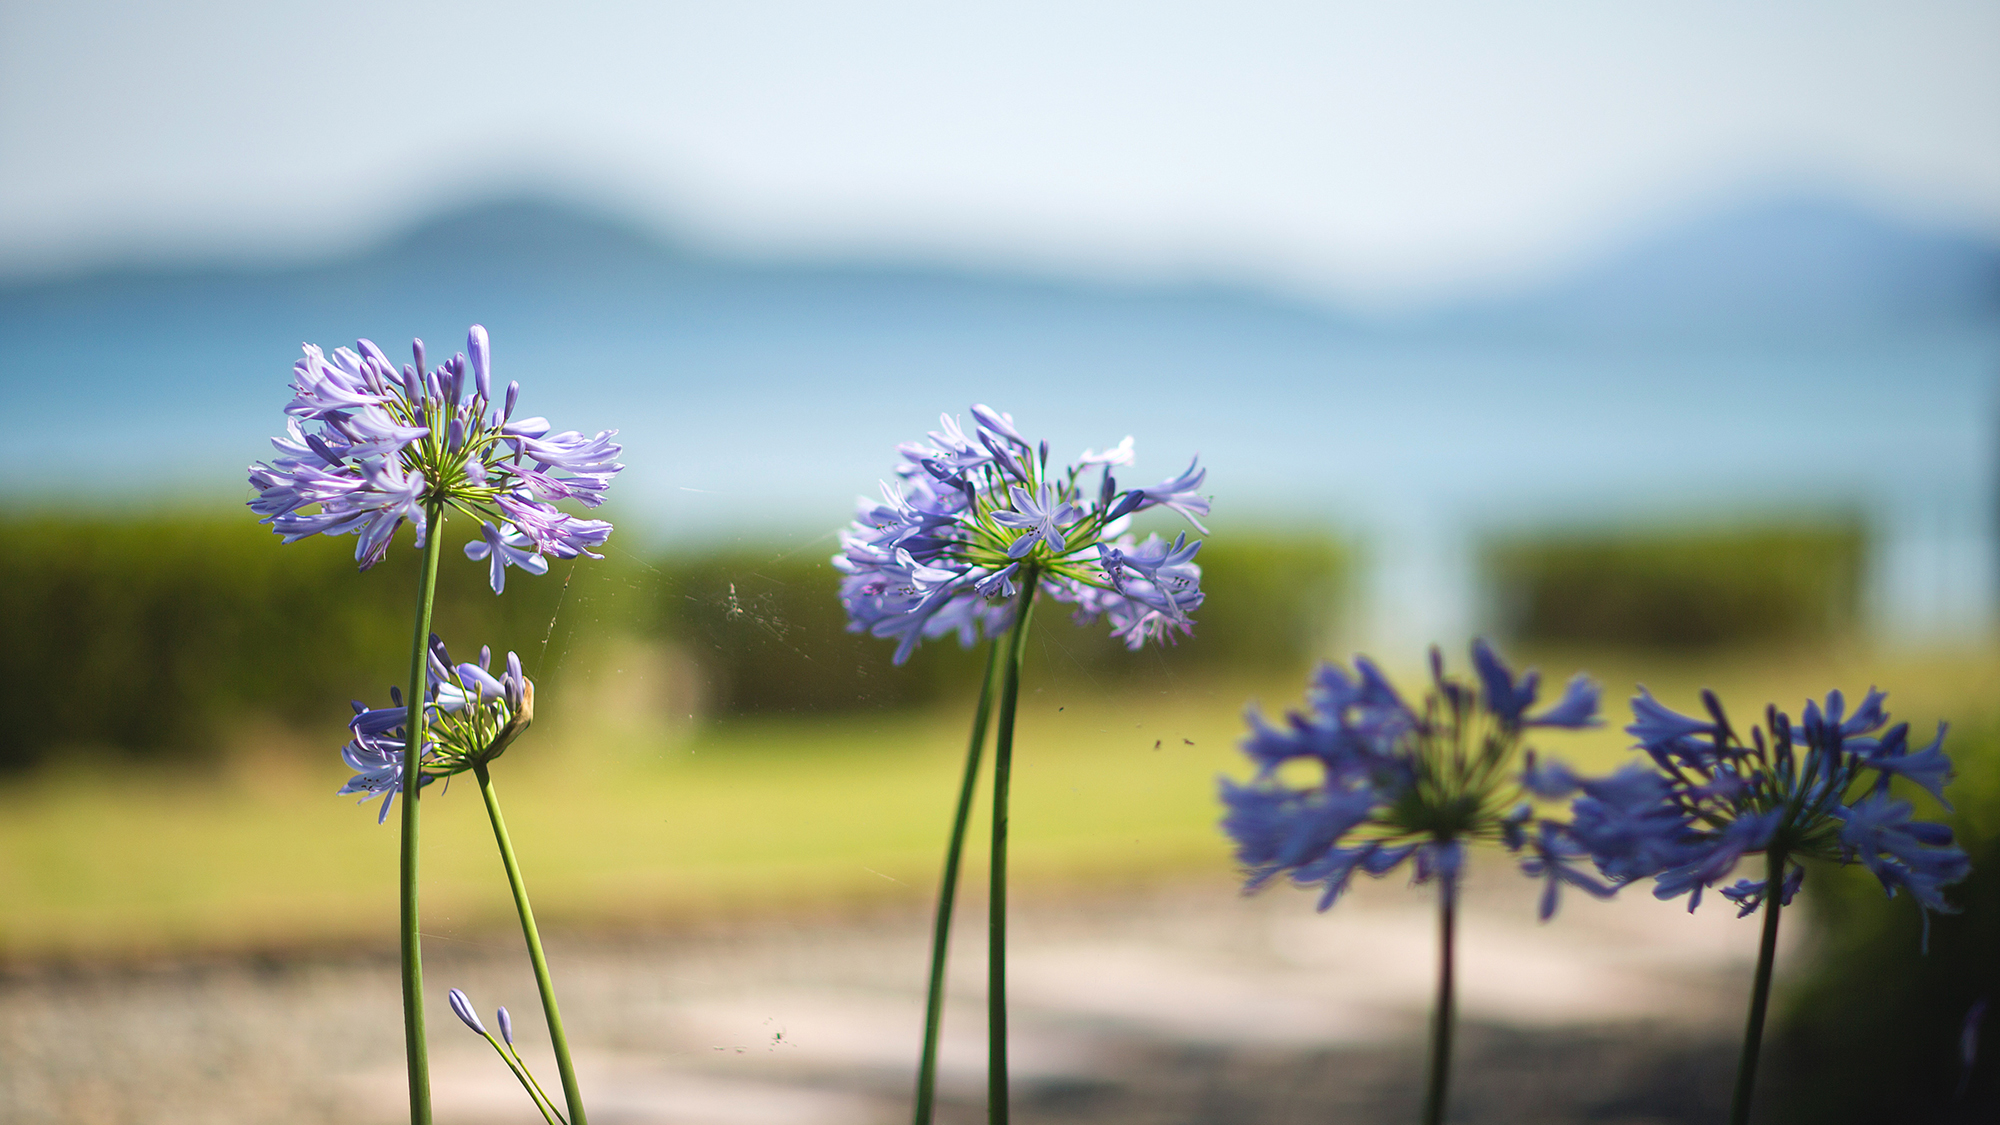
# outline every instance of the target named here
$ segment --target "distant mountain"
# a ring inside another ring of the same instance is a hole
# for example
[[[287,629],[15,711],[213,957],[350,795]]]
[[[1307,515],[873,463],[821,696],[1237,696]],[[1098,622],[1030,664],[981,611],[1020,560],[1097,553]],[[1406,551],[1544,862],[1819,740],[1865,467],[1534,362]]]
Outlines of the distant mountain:
[[[1900,223],[1853,204],[1823,199],[1765,201],[1656,231],[1547,287],[1505,301],[1468,301],[1441,318],[1463,324],[1525,330],[1688,335],[1866,330],[2000,320],[2000,244],[1979,236]]]
[[[529,262],[684,261],[698,256],[622,216],[540,197],[482,201],[427,218],[365,255],[370,260],[454,261],[481,257]]]
[[[1911,228],[1847,205],[1795,202],[1742,209],[1657,233],[1537,291],[1388,322],[1242,286],[1107,283],[907,262],[736,258],[670,238],[622,217],[549,200],[512,199],[453,209],[355,256],[288,266],[139,268],[0,285],[0,406],[15,425],[0,450],[0,495],[240,481],[241,465],[262,456],[301,340],[333,347],[365,334],[397,353],[417,334],[445,356],[475,321],[490,328],[500,370],[531,388],[533,411],[581,428],[621,426],[632,470],[625,492],[688,524],[753,521],[782,508],[838,513],[882,472],[882,453],[943,411],[986,400],[1038,421],[1063,450],[1142,435],[1149,473],[1177,471],[1195,450],[1229,466],[1214,479],[1249,496],[1310,497],[1325,510],[1385,509],[1442,496],[1486,512],[1491,495],[1527,505],[1538,495],[1729,492],[1792,480],[1795,492],[1850,495],[1915,447],[1926,454],[1894,472],[1985,481],[1987,388],[2000,364],[2000,248],[1971,236]],[[1769,443],[1764,420],[1782,414],[1846,442],[1846,460],[1808,463]],[[1689,463],[1686,434],[1708,446]]]
[[[1601,255],[1554,282],[1506,297],[1474,297],[1384,323],[1241,286],[1102,284],[1042,275],[879,260],[801,261],[729,258],[669,239],[625,217],[543,197],[483,201],[434,216],[354,256],[307,265],[239,268],[154,266],[0,284],[0,324],[25,307],[79,307],[172,291],[173,303],[198,302],[203,290],[223,299],[246,287],[265,297],[288,292],[313,300],[384,294],[411,284],[432,298],[455,293],[565,307],[582,291],[617,308],[625,291],[658,313],[679,302],[713,312],[719,304],[810,318],[819,314],[1018,315],[1032,308],[1066,319],[1084,309],[1182,308],[1300,329],[1406,333],[1689,336],[1867,331],[2000,320],[2000,242],[1963,232],[1912,226],[1850,202],[1803,198],[1762,202],[1664,227]]]

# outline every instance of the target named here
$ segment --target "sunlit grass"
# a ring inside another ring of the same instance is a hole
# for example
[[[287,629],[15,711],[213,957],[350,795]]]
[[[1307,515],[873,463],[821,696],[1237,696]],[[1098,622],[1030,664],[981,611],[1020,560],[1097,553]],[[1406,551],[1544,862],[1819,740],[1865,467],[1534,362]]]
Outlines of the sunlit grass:
[[[672,924],[720,914],[834,908],[887,899],[924,902],[933,891],[969,717],[964,701],[921,713],[736,719],[676,730],[631,723],[533,731],[496,766],[495,777],[538,909],[552,928]],[[276,744],[208,774],[72,769],[0,790],[0,952],[11,959],[394,941],[395,829],[375,826],[373,809],[332,795],[345,776],[332,750],[338,728],[320,751]],[[1023,697],[1014,781],[1013,872],[1023,885],[1107,885],[1227,868],[1228,850],[1216,830],[1215,776],[1244,773],[1236,749],[1245,701],[1256,697],[1272,713],[1299,703],[1304,669],[1289,673],[1150,680],[1116,687],[1048,682]],[[2000,680],[2000,659],[1987,652],[1887,656],[1846,649],[1809,653],[1746,653],[1699,660],[1625,654],[1536,654],[1554,682],[1582,664],[1606,682],[1609,727],[1581,735],[1549,734],[1546,750],[1598,770],[1624,759],[1623,701],[1640,679],[1671,705],[1693,709],[1695,690],[1710,683],[1749,721],[1767,698],[1795,710],[1807,693],[1890,689],[1892,710],[1925,733],[1935,718],[1985,719]],[[481,940],[510,921],[504,881],[473,786],[430,790],[424,816],[425,931],[439,939]],[[983,861],[984,823],[974,828],[973,879]],[[1414,691],[1414,669],[1398,675]]]

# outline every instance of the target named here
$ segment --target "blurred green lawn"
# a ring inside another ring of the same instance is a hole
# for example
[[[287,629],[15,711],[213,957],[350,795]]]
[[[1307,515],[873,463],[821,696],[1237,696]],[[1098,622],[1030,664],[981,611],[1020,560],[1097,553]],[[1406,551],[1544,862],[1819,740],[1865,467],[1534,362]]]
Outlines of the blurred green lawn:
[[[933,891],[969,721],[969,697],[928,711],[720,720],[676,730],[633,725],[532,731],[494,771],[537,908],[551,928],[669,926],[721,915],[852,907],[885,900],[926,903]],[[343,780],[335,717],[323,750],[296,746],[296,734],[253,734],[227,767],[190,774],[117,764],[95,769],[81,762],[0,789],[0,958],[12,961],[304,948],[393,942],[396,827],[333,792]],[[1291,673],[1127,681],[1108,691],[1088,682],[1044,679],[1024,696],[1016,752],[1013,871],[1024,886],[1111,886],[1228,869],[1228,849],[1216,830],[1215,776],[1244,773],[1235,748],[1247,699],[1276,712],[1301,700],[1306,669]],[[1625,699],[1639,680],[1670,704],[1693,711],[1695,690],[1709,683],[1747,722],[1771,699],[1795,712],[1806,694],[1886,688],[1894,713],[1927,735],[1935,719],[1987,719],[2000,681],[2000,655],[1991,651],[1885,654],[1838,647],[1689,658],[1632,654],[1532,653],[1554,687],[1580,666],[1606,684],[1608,724],[1601,731],[1541,738],[1545,750],[1592,769],[1623,760]],[[504,883],[475,787],[466,780],[424,798],[424,931],[436,939],[482,940],[512,920]],[[1413,694],[1420,685],[1413,662],[1397,678]],[[983,863],[984,818],[968,863]]]

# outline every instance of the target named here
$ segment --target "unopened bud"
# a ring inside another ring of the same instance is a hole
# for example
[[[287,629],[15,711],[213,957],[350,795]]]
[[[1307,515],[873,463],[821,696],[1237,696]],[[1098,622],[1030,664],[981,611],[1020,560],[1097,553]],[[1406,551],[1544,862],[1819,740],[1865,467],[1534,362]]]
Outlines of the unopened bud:
[[[490,342],[485,327],[474,324],[468,332],[468,351],[475,380],[475,386],[478,396],[483,400],[490,400]]]
[[[449,1004],[455,1014],[473,1031],[483,1036],[488,1034],[465,993],[457,988],[451,988],[448,994]]]

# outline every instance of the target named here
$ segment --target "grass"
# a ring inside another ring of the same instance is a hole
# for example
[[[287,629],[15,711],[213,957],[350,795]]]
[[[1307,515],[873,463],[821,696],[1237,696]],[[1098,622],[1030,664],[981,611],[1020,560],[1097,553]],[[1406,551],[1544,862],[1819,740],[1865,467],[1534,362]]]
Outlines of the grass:
[[[714,721],[675,729],[631,723],[531,731],[494,772],[538,911],[552,929],[671,924],[722,914],[837,908],[886,899],[923,904],[933,892],[971,708],[959,701],[926,712]],[[332,791],[345,779],[335,754],[266,731],[224,769],[194,775],[77,766],[0,788],[0,957],[13,962],[393,943],[395,830]],[[1046,682],[1024,696],[1017,750],[1012,866],[1022,884],[1096,886],[1226,867],[1213,790],[1217,773],[1243,774],[1235,746],[1245,699],[1260,698],[1271,712],[1297,704],[1305,681],[1301,671],[1154,681],[1103,691],[1083,682]],[[1934,718],[1982,718],[2000,678],[2000,656],[1990,652],[1888,655],[1844,649],[1807,653],[1737,653],[1701,660],[1622,654],[1535,654],[1554,679],[1582,665],[1608,684],[1608,728],[1541,740],[1550,752],[1599,770],[1626,756],[1619,720],[1630,683],[1644,679],[1667,703],[1692,710],[1698,686],[1711,683],[1747,721],[1767,698],[1795,709],[1807,693],[1885,687],[1897,714],[1923,731]],[[511,921],[504,879],[473,785],[425,797],[425,932],[436,939],[482,940]],[[975,888],[982,856],[967,856]]]

